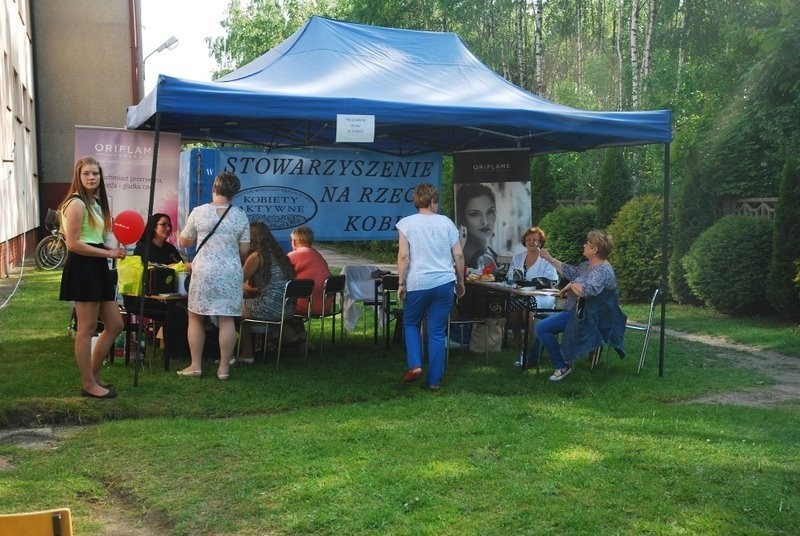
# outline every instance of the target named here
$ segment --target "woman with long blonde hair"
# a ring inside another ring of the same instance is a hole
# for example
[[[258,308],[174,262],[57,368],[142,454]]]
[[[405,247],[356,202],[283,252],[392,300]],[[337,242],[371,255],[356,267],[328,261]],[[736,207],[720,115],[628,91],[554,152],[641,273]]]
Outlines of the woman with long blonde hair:
[[[74,301],[77,321],[75,340],[75,358],[80,372],[82,384],[81,396],[97,398],[115,398],[117,393],[108,389],[109,385],[99,379],[103,362],[124,325],[116,299],[116,282],[106,259],[123,259],[126,251],[120,246],[109,248],[105,246],[106,235],[111,228],[111,217],[102,168],[99,162],[91,157],[83,157],[76,162],[68,193],[60,207],[68,254],[62,275],[59,300]],[[104,328],[92,350],[91,343],[99,318]]]

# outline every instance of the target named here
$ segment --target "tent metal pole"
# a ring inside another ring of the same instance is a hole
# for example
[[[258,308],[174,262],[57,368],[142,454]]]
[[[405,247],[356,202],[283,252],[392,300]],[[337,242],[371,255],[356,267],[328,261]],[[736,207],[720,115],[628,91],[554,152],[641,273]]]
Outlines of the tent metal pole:
[[[667,287],[668,289],[668,264],[669,242],[669,207],[670,175],[669,171],[670,147],[669,143],[664,143],[664,153],[663,202],[662,239],[662,259],[660,289],[659,297],[661,308],[659,353],[659,377],[663,377],[664,373],[665,322]]]
[[[153,213],[155,188],[156,182],[158,159],[160,134],[161,112],[155,113],[155,121],[153,147],[153,153],[150,183],[149,201],[146,221],[149,221]],[[141,351],[141,343],[143,340],[143,327],[142,318],[144,318],[146,283],[148,272],[148,262],[150,250],[152,242],[152,230],[146,238],[145,242],[143,263],[145,267],[142,278],[139,305],[139,317],[137,335],[137,344]],[[138,386],[139,374],[143,358],[140,350],[134,362],[134,387]]]

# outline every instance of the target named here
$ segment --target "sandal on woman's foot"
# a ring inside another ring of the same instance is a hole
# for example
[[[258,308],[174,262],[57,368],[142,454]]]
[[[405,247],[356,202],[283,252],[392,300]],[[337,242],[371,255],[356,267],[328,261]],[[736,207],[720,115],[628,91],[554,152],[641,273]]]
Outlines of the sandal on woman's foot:
[[[230,376],[228,373],[224,374],[222,374],[218,372],[217,374],[217,378],[221,381],[226,381],[228,380]]]
[[[202,375],[202,371],[200,370],[192,370],[185,369],[181,370],[178,370],[177,373],[180,376],[196,377],[200,377]]]
[[[415,367],[408,370],[403,377],[403,382],[410,382],[414,381],[422,376],[422,372],[423,372],[421,367]]]
[[[253,364],[255,361],[254,357],[240,357],[235,361],[239,364]]]

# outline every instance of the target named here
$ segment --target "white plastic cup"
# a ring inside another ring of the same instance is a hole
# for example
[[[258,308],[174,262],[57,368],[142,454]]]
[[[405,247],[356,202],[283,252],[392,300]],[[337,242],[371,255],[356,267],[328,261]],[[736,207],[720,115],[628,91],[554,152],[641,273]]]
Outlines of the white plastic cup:
[[[187,292],[185,282],[189,272],[179,272],[177,275],[177,290],[180,295],[187,295]]]

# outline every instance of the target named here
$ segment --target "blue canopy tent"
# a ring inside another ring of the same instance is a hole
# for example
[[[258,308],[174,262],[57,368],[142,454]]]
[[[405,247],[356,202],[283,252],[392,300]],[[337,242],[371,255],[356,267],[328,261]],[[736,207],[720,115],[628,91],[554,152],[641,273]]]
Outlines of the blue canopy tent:
[[[362,114],[375,116],[375,141],[363,147],[402,155],[435,151],[446,153],[470,149],[529,148],[532,155],[607,147],[667,143],[671,140],[671,115],[669,111],[618,112],[583,111],[554,103],[509,83],[478,60],[454,33],[415,31],[370,26],[314,17],[276,48],[215,82],[201,82],[160,75],[156,88],[137,105],[128,109],[127,128],[153,130],[158,116],[161,130],[181,133],[185,139],[224,141],[270,146],[321,146],[335,143],[336,114]]]
[[[286,40],[252,62],[213,82],[194,81],[161,75],[155,89],[137,105],[128,108],[126,124],[128,129],[155,130],[156,143],[152,177],[154,186],[159,131],[179,132],[185,140],[208,140],[276,147],[299,147],[335,145],[337,114],[369,115],[375,118],[375,142],[347,145],[399,155],[486,149],[527,148],[534,155],[612,147],[657,144],[665,145],[664,176],[665,210],[662,290],[666,281],[668,169],[669,143],[672,139],[671,114],[668,110],[629,112],[585,111],[553,103],[508,82],[479,61],[454,33],[402,30],[337,21],[315,16]],[[661,358],[663,363],[663,328]]]

